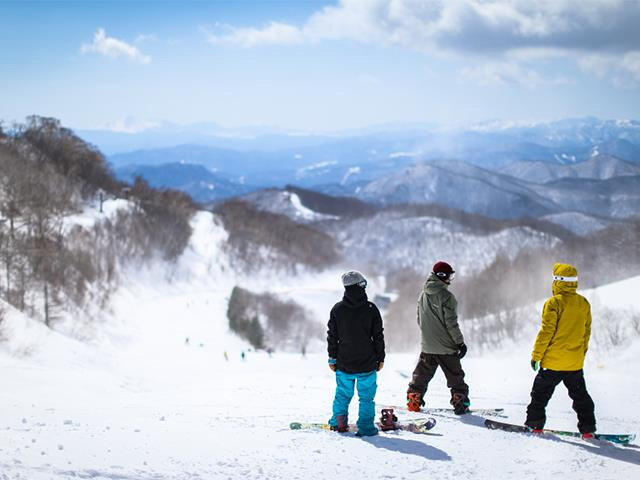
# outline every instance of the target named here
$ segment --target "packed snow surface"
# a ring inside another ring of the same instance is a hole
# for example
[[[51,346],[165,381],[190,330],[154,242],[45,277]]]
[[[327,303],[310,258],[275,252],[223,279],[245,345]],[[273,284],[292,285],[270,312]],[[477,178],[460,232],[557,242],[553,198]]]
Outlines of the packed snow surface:
[[[24,356],[0,354],[0,371],[4,383],[0,395],[0,478],[27,480],[81,478],[108,479],[373,478],[460,479],[521,478],[635,478],[640,464],[640,449],[559,437],[542,437],[486,430],[480,416],[437,415],[438,424],[429,436],[406,432],[388,433],[365,439],[323,431],[293,431],[288,428],[290,421],[327,421],[335,384],[324,354],[307,355],[251,352],[225,328],[226,290],[192,291],[179,288],[156,297],[142,287],[120,298],[116,314],[128,316],[123,336],[108,349],[77,344],[11,312],[11,328],[18,329],[21,322],[40,332]],[[509,421],[522,423],[534,373],[529,370],[529,350],[515,349],[479,358],[471,353],[464,363],[474,407],[504,407]],[[616,359],[606,363],[587,362],[585,369],[589,389],[595,401],[599,432],[640,432],[640,419],[629,406],[640,402],[640,379]],[[417,358],[416,354],[390,354],[379,376],[378,406],[403,404],[408,379]],[[548,408],[548,427],[575,429],[575,418],[568,396],[560,385]],[[436,374],[426,398],[429,406],[447,406],[449,396],[442,374]],[[623,354],[626,365],[638,364],[640,348],[629,348]],[[614,287],[599,291],[599,301],[626,289]],[[418,418],[422,415],[399,412],[401,419]],[[357,401],[352,401],[351,417],[357,417]],[[619,402],[624,390],[624,406]]]
[[[132,272],[112,301],[111,319],[90,328],[100,333],[92,343],[83,343],[51,330],[5,305],[0,348],[0,480],[31,480],[94,479],[102,480],[263,479],[497,479],[501,478],[628,479],[637,477],[640,455],[638,447],[549,436],[544,437],[487,430],[480,415],[435,414],[438,423],[428,436],[398,431],[360,440],[352,433],[289,430],[292,421],[325,422],[330,416],[335,380],[323,354],[250,352],[246,343],[229,332],[226,311],[230,291],[237,282],[219,254],[225,232],[208,213],[194,218],[194,240],[169,280],[154,270]],[[529,366],[531,338],[522,338],[522,344],[481,356],[471,348],[463,363],[471,390],[472,408],[503,407],[508,421],[522,424],[534,375]],[[633,368],[640,360],[640,344],[637,340],[610,357],[589,357],[584,371],[595,405],[600,433],[640,433],[640,420],[634,407],[640,400],[640,379]],[[340,298],[339,272],[283,278],[247,278],[243,284],[255,291],[271,290],[303,303],[320,317]],[[417,358],[418,351],[406,354],[390,353],[378,378],[377,406],[403,405],[408,381]],[[637,295],[640,277],[592,291],[601,304],[613,303],[640,311]],[[576,430],[576,419],[564,388],[559,386],[549,406],[547,427]],[[448,407],[449,393],[440,372],[431,383],[426,400],[433,407]],[[425,416],[397,411],[402,420]],[[352,400],[351,421],[357,419],[357,402]],[[371,289],[384,289],[383,283],[372,278]]]

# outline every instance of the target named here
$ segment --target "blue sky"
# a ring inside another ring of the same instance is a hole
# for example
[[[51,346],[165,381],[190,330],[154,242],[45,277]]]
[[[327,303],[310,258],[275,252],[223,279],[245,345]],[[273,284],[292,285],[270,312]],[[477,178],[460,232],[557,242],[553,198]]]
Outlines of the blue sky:
[[[225,126],[265,125],[289,129],[328,131],[385,123],[432,122],[443,124],[466,124],[493,119],[516,120],[543,120],[590,115],[606,118],[639,118],[640,87],[640,2],[629,0],[567,0],[528,2],[436,0],[250,1],[0,1],[0,118],[6,121],[20,120],[30,114],[55,116],[71,127],[136,129],[163,120],[179,123],[215,122]]]

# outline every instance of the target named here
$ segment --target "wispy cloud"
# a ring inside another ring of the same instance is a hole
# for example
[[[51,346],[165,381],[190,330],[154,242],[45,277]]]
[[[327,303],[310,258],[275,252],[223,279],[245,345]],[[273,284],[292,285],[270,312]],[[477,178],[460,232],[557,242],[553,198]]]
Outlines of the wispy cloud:
[[[529,84],[538,82],[530,62],[527,67],[515,64],[535,57],[539,59],[560,58],[581,65],[586,52],[595,52],[599,59],[618,63],[621,71],[627,72],[627,77],[639,83],[637,59],[640,53],[640,2],[624,0],[560,0],[535,2],[500,0],[448,0],[444,1],[394,0],[340,0],[338,4],[321,8],[300,25],[273,22],[260,27],[250,28],[225,25],[208,32],[209,42],[237,45],[247,48],[269,45],[290,45],[319,42],[325,40],[343,40],[399,46],[442,56],[485,58],[489,61],[508,61],[514,78],[519,77]],[[486,69],[495,69],[489,64]],[[587,67],[584,72],[593,72]]]
[[[108,37],[104,28],[99,28],[94,35],[92,44],[83,44],[80,51],[84,54],[91,53],[97,53],[115,59],[123,57],[137,63],[148,64],[151,62],[151,56],[145,55],[135,46],[113,37]]]
[[[578,64],[583,71],[591,73],[602,78],[609,78],[618,86],[624,88],[632,88],[640,84],[640,51],[633,51],[620,56],[614,56],[598,54],[588,54],[579,59]]]
[[[158,41],[158,36],[154,34],[139,34],[136,38],[134,42],[138,44],[148,42],[153,42]]]
[[[543,75],[536,70],[514,61],[507,61],[503,62],[485,62],[478,65],[465,67],[460,72],[460,76],[461,80],[471,82],[483,86],[523,85],[528,88],[534,88],[547,85],[564,85],[572,83],[567,78],[561,77],[557,77],[549,78]]]
[[[307,40],[303,31],[295,26],[276,22],[272,22],[262,28],[240,28],[225,24],[216,24],[214,30],[205,29],[205,33],[209,42],[216,44],[230,44],[248,48],[269,45],[291,45],[303,43]]]

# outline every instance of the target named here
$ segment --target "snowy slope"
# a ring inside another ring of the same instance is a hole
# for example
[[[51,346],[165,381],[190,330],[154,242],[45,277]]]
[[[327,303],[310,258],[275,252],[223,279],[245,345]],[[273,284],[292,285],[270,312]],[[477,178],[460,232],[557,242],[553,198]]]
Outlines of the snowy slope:
[[[290,431],[287,424],[297,420],[324,421],[329,417],[335,381],[322,352],[309,355],[249,352],[246,344],[228,331],[225,311],[229,292],[236,282],[254,291],[269,291],[301,300],[321,317],[340,296],[339,271],[288,277],[274,273],[256,276],[230,273],[222,246],[226,234],[213,215],[202,212],[194,218],[194,236],[188,249],[170,273],[159,266],[129,272],[129,281],[114,297],[112,319],[99,327],[103,333],[99,345],[88,346],[49,331],[9,308],[3,330],[8,339],[0,348],[0,431],[0,480],[55,480],[84,478],[116,480],[354,478],[422,479],[567,478],[634,478],[640,464],[637,448],[558,438],[543,438],[486,430],[480,417],[440,415],[432,435],[417,435],[406,432],[385,434],[367,440],[322,431]],[[464,363],[475,407],[505,407],[509,420],[522,423],[533,375],[529,368],[530,335],[523,330],[522,342],[482,356],[472,350]],[[631,369],[621,369],[618,358],[633,366],[640,361],[640,342],[636,339],[605,359],[590,356],[586,366],[587,383],[596,403],[599,431],[640,431],[640,421],[631,408],[620,408],[619,393],[623,391],[626,406],[640,402],[640,380]],[[418,354],[390,354],[379,377],[378,403],[403,404],[407,381]],[[640,277],[586,292],[594,305],[614,305],[640,312],[640,304],[634,295],[640,286]],[[570,401],[560,386],[548,409],[549,427],[576,428]],[[429,390],[428,405],[447,406],[449,393],[439,372]],[[372,288],[384,289],[382,281],[372,278]],[[350,416],[357,417],[357,404],[354,400]]]
[[[411,216],[392,211],[377,214],[334,226],[332,232],[338,243],[353,258],[364,260],[375,266],[377,271],[391,271],[406,268],[412,268],[418,271],[427,272],[436,260],[444,258],[453,264],[457,270],[468,273],[480,271],[488,266],[499,254],[512,259],[523,249],[528,248],[535,249],[555,246],[559,241],[557,237],[525,227],[506,228],[502,230],[485,233],[459,224],[453,221],[432,216]]]

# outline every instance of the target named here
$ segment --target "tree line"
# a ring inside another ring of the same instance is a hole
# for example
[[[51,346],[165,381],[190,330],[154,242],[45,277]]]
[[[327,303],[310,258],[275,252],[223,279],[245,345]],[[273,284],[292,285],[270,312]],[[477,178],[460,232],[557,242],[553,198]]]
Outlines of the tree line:
[[[578,267],[581,289],[588,289],[638,275],[640,270],[640,218],[634,217],[585,237],[567,237],[555,247],[533,250],[523,249],[513,258],[500,254],[484,270],[472,275],[459,272],[451,287],[458,300],[459,314],[464,329],[466,321],[470,343],[496,345],[506,338],[516,338],[525,322],[531,319],[522,308],[551,296],[551,280],[553,264],[557,262],[569,263]],[[415,346],[417,334],[416,317],[416,301],[429,272],[419,272],[409,269],[388,274],[388,289],[397,293],[399,298],[390,305],[387,315],[389,343],[393,348],[402,349]],[[539,312],[534,312],[533,316],[537,319]]]
[[[53,118],[32,116],[8,129],[0,126],[0,296],[8,303],[32,316],[40,318],[50,327],[62,310],[81,308],[89,298],[104,306],[117,280],[118,267],[134,258],[147,259],[157,253],[167,260],[176,259],[186,245],[191,234],[190,219],[195,211],[195,205],[187,195],[175,191],[154,189],[141,179],[130,185],[117,181],[103,155]],[[128,198],[131,207],[116,213],[113,218],[103,218],[89,229],[74,223],[73,216],[81,213],[91,203],[101,202],[106,198]]]

